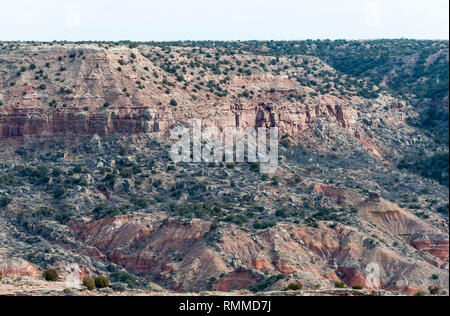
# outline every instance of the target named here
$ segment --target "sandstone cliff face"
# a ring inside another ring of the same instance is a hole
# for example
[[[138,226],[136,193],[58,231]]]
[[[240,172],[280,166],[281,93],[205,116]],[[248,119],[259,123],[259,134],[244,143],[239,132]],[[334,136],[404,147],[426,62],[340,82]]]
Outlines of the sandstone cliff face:
[[[239,75],[226,82],[223,87],[229,94],[223,98],[204,90],[188,90],[174,75],[164,72],[154,60],[153,56],[161,52],[122,48],[101,49],[88,46],[69,46],[63,47],[28,47],[16,53],[2,51],[0,55],[5,65],[0,75],[3,86],[0,92],[2,105],[0,109],[0,137],[21,137],[25,136],[48,137],[59,135],[110,135],[116,133],[167,133],[174,125],[184,122],[191,124],[193,119],[202,119],[204,127],[216,126],[222,130],[226,127],[278,127],[282,133],[304,137],[336,139],[334,128],[341,129],[346,138],[354,138],[380,159],[383,155],[381,143],[364,122],[381,120],[390,127],[409,130],[404,121],[403,107],[392,107],[388,116],[369,114],[363,119],[358,108],[384,108],[400,102],[386,95],[374,102],[355,96],[334,95],[330,94],[310,96],[313,89],[298,82],[291,75],[257,72],[251,75]],[[337,77],[333,69],[313,58],[315,64]],[[197,71],[185,74],[185,80],[195,83]],[[209,74],[204,78],[211,81],[227,79],[224,75],[213,76]],[[251,98],[241,97],[242,90],[254,93]],[[174,60],[187,60],[180,51]],[[238,57],[244,62],[251,60],[251,55]],[[293,68],[297,76],[303,72],[303,68]],[[177,100],[177,106],[170,106],[171,99]],[[14,68],[19,69],[20,77],[15,76]],[[298,95],[303,95],[302,100],[292,99]],[[19,64],[28,69],[20,72]],[[29,64],[37,68],[28,71]],[[286,65],[294,62],[286,59]],[[258,57],[263,62],[267,61],[262,57]]]
[[[158,132],[158,127],[154,120],[155,118],[151,109],[147,108],[104,110],[100,110],[96,113],[89,113],[78,109],[58,110],[46,110],[31,108],[33,109],[13,109],[9,112],[1,115],[0,129],[2,137],[36,136],[43,137],[47,137],[67,135],[91,136],[95,134],[102,135],[110,135],[114,133],[136,134],[141,133]]]

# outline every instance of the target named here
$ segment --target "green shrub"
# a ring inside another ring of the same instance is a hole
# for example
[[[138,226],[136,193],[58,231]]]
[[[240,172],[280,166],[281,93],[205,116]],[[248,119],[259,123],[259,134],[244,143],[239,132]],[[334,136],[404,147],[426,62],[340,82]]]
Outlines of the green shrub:
[[[429,289],[430,294],[433,295],[437,295],[439,292],[439,287],[436,287],[430,286]]]
[[[148,207],[149,206],[149,202],[145,199],[137,196],[133,196],[135,197],[132,197],[131,202],[139,209],[144,209]]]
[[[432,277],[433,280],[438,280],[439,279],[439,275],[437,274],[433,274]]]
[[[91,291],[95,289],[95,284],[94,280],[90,277],[84,277],[82,282],[83,286],[84,286],[89,290]]]
[[[64,171],[60,168],[54,168],[52,174],[54,177],[58,177],[63,174],[64,174]]]
[[[364,288],[360,285],[354,285],[352,288],[352,289],[357,290],[361,290]]]
[[[170,101],[170,105],[175,106],[179,105],[178,104],[176,100],[172,99]]]
[[[116,272],[117,268],[118,267],[114,264],[110,264],[107,266],[107,270],[110,272]],[[115,282],[114,280],[111,281]]]
[[[346,288],[346,286],[344,282],[335,282],[335,288]]]
[[[263,222],[255,221],[254,225],[253,225],[255,229],[259,229],[263,230],[274,226],[275,224],[274,222],[270,222],[264,221]]]
[[[240,226],[248,222],[248,218],[245,216],[241,214],[236,214],[238,215],[229,215],[222,220],[226,222],[230,222],[232,223]]]
[[[47,281],[51,282],[55,282],[57,281],[59,277],[58,273],[54,270],[49,269],[49,270],[44,271],[43,276],[43,278]]]
[[[162,180],[158,179],[157,179],[152,182],[154,183],[152,183],[155,188],[157,188],[161,186],[162,182]]]
[[[41,208],[32,214],[33,217],[41,219],[48,218],[52,215],[53,212],[54,211],[48,208],[42,207],[44,208]]]
[[[288,211],[285,209],[280,209],[276,211],[275,214],[277,217],[286,218],[288,215]]]
[[[118,282],[127,284],[128,288],[135,288],[141,285],[138,279],[133,275],[129,273],[125,272],[113,272],[110,277],[112,282]]]
[[[63,188],[59,188],[57,189],[53,192],[53,194],[55,199],[58,199],[63,196],[66,192],[67,191]]]
[[[418,291],[420,292],[417,292],[413,295],[416,296],[426,296],[426,293],[422,291]]]
[[[255,162],[251,162],[249,163],[250,167],[250,171],[251,170],[255,172],[259,172],[260,168],[260,164]]]
[[[103,288],[107,288],[109,285],[109,279],[104,276],[97,276],[94,280],[94,281],[96,288],[100,289]]]
[[[449,205],[448,203],[445,205],[441,206],[436,209],[437,212],[447,216],[449,215]]]
[[[64,212],[59,214],[58,213],[55,217],[55,220],[62,224],[66,223],[71,217],[71,214],[68,212]]]
[[[48,167],[42,165],[35,168],[29,167],[25,167],[25,168],[21,170],[21,175],[29,178],[30,181],[34,184],[46,184],[48,183],[50,179],[49,175],[49,171]]]
[[[5,207],[9,205],[12,201],[12,198],[4,196],[1,196],[0,199],[0,207]]]
[[[302,290],[303,286],[303,284],[299,282],[293,282],[289,284],[284,290],[285,291],[297,291]]]
[[[217,281],[217,278],[216,277],[212,277],[209,279],[209,283],[213,283]]]
[[[274,275],[259,283],[251,286],[249,288],[250,291],[254,292],[254,293],[263,291],[264,290],[268,287],[271,286],[277,282],[285,277],[285,275],[281,274],[277,274],[279,275]]]

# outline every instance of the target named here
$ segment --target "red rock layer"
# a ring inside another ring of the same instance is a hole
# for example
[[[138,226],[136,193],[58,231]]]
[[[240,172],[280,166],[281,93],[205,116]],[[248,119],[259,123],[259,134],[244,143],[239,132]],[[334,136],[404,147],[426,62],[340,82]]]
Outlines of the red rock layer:
[[[78,109],[47,110],[36,108],[29,109],[12,109],[5,113],[0,113],[0,137],[13,137],[29,135],[46,136],[68,133],[76,135],[91,135],[95,134],[104,135],[108,135],[117,132],[131,134],[149,132],[157,129],[147,108],[132,108],[109,110],[100,110],[93,112],[83,111]]]
[[[319,284],[324,282],[330,284],[337,280],[343,280],[349,286],[358,285],[365,286],[366,266],[371,263],[378,263],[380,270],[380,286],[384,288],[401,285],[404,278],[411,280],[422,279],[424,275],[439,273],[439,268],[432,265],[420,265],[406,260],[387,249],[381,248],[367,249],[364,245],[365,236],[360,233],[340,225],[333,228],[321,224],[318,229],[309,227],[286,225],[278,225],[267,230],[253,233],[237,227],[220,227],[216,230],[210,231],[210,224],[200,220],[184,221],[177,219],[120,216],[115,218],[106,218],[83,226],[78,223],[69,225],[77,236],[89,246],[97,248],[111,261],[132,271],[148,274],[156,281],[175,291],[193,291],[204,289],[212,276],[219,280],[211,285],[214,289],[227,291],[247,287],[268,275],[279,274],[291,275],[298,274]]]
[[[20,258],[3,258],[5,259],[0,258],[0,271],[4,277],[9,275],[22,276],[29,276],[34,277],[39,276],[42,274],[39,269],[39,268],[24,260]]]

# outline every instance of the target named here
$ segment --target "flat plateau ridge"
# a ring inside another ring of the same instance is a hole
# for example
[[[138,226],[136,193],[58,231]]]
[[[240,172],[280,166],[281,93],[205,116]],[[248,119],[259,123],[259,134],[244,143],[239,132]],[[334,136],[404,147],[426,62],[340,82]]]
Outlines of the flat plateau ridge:
[[[199,44],[122,44],[0,43],[0,295],[173,295],[183,293],[252,295],[259,292],[268,295],[411,295],[421,292],[448,295],[449,280],[448,195],[448,167],[446,183],[436,180],[446,176],[443,169],[430,176],[413,168],[399,168],[406,157],[419,160],[444,152],[448,161],[448,144],[437,142],[434,134],[412,122],[422,121],[425,102],[448,112],[448,92],[432,102],[410,94],[398,94],[389,86],[396,74],[387,72],[382,82],[373,83],[370,76],[379,78],[383,64],[360,76],[332,68],[333,61],[315,54],[274,54],[269,47]],[[194,119],[201,119],[204,127],[216,127],[222,131],[228,127],[278,127],[280,132],[279,167],[274,174],[260,175],[258,163],[173,163],[168,154],[171,144],[168,132],[176,126],[190,127]],[[111,288],[91,292],[86,290],[66,290],[75,271],[77,280],[102,275],[109,277]],[[448,61],[448,43],[431,44],[427,64]],[[57,270],[59,282],[51,283],[42,280],[43,271]],[[409,70],[411,61],[405,58],[395,68],[397,76]],[[286,288],[300,284],[301,291],[285,293]],[[334,289],[341,282],[348,289]]]

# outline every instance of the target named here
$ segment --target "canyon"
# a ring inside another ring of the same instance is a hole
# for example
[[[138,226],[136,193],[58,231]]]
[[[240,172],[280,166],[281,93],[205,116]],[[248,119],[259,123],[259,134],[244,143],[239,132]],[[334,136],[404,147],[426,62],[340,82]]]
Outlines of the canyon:
[[[38,280],[47,269],[56,270],[62,283],[69,273],[65,267],[76,263],[80,268],[80,277],[106,275],[114,283],[149,294],[202,293],[266,293],[283,291],[292,283],[301,282],[304,291],[327,295],[342,281],[347,288],[362,288],[368,296],[376,293],[413,295],[435,286],[443,296],[449,294],[448,185],[416,171],[397,167],[404,157],[426,158],[448,150],[448,144],[438,142],[432,133],[412,123],[420,121],[423,113],[413,100],[384,87],[390,83],[374,85],[367,76],[356,77],[339,71],[314,54],[278,55],[248,49],[243,42],[241,49],[203,44],[148,44],[126,45],[119,43],[26,43],[4,42],[0,47],[0,269],[10,291],[15,276]],[[194,119],[202,119],[202,128],[215,127],[222,131],[229,127],[278,127],[280,136],[279,167],[272,175],[261,175],[257,165],[249,163],[173,163],[168,154],[171,144],[169,133],[176,126],[190,127]],[[439,42],[440,53],[448,63],[448,47]],[[448,95],[439,101],[439,106],[448,111]]]

